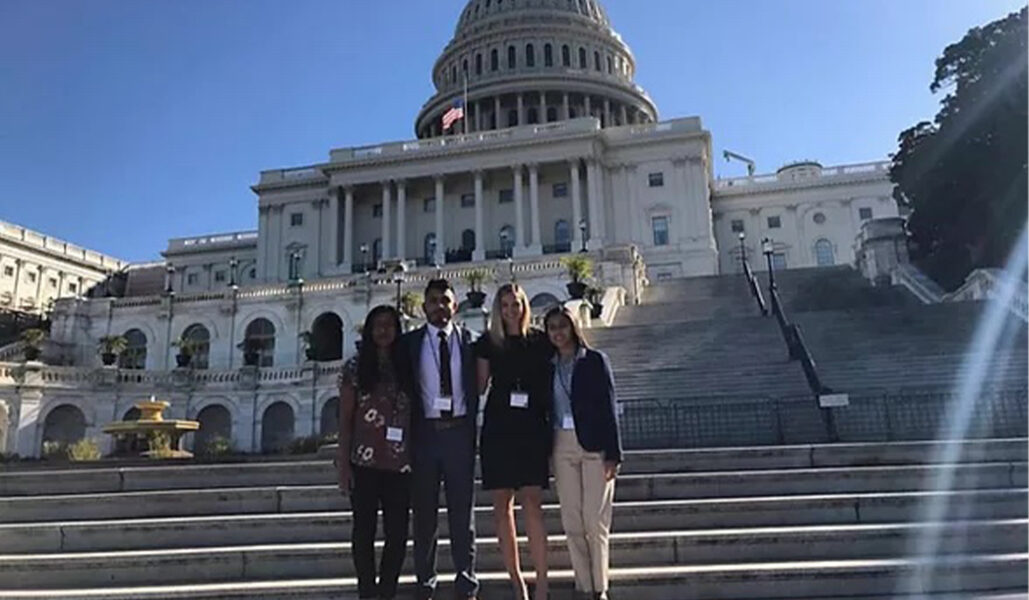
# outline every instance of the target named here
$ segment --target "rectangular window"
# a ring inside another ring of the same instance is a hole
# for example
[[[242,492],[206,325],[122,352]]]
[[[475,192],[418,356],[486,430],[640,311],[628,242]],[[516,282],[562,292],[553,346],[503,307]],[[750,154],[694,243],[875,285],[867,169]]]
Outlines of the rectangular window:
[[[553,183],[552,189],[554,198],[562,198],[568,196],[568,188],[567,183]]]
[[[461,208],[473,208],[475,205],[475,194],[463,194],[461,197]]]
[[[859,216],[861,220],[869,220],[873,218],[873,209],[865,207],[866,208],[859,208]]]
[[[787,269],[787,262],[785,253],[774,253],[772,256],[772,265],[775,270],[783,270]]]
[[[14,268],[11,266],[5,266],[4,269],[4,276],[9,277],[13,277],[14,275]]]
[[[71,293],[76,293],[78,288],[76,283],[69,283],[68,286],[68,291]]]
[[[196,285],[198,281],[198,274],[194,273],[191,273],[187,274],[187,284],[190,285]]]
[[[731,220],[731,231],[734,233],[741,233],[745,231],[744,222],[743,220]]]
[[[649,187],[663,187],[664,183],[663,178],[663,173],[657,172],[659,173],[650,173],[648,176],[648,181]]]
[[[293,227],[303,226],[303,213],[290,213],[290,225]]]
[[[509,203],[513,202],[514,196],[513,189],[503,189],[499,191],[499,203],[502,204]]]
[[[48,280],[48,284],[50,288],[57,288],[58,286],[58,280],[55,278],[49,278]]]
[[[372,213],[373,218],[381,218],[383,215],[383,206],[382,203],[373,205]]]
[[[27,275],[29,282],[34,283],[37,281],[37,274],[34,272],[29,271],[31,272],[27,272]]]
[[[222,270],[214,272],[214,280],[217,282],[226,282],[226,272]]]
[[[776,229],[781,228],[781,220],[780,216],[771,216],[767,218],[768,228],[771,229]]]
[[[423,212],[428,213],[432,213],[435,211],[436,203],[435,198],[427,198],[423,200]]]
[[[656,246],[665,246],[669,244],[669,225],[667,216],[652,217],[652,224],[654,244]]]

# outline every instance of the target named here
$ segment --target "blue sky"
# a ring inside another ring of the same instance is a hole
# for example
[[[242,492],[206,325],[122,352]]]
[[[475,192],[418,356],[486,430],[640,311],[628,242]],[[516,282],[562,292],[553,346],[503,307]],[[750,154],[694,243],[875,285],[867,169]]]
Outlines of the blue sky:
[[[325,161],[329,148],[411,138],[415,113],[432,92],[429,74],[433,62],[450,37],[465,0],[3,0],[0,4],[0,218],[130,260],[156,259],[170,237],[256,228],[256,198],[250,190],[260,170]],[[699,115],[712,134],[716,153],[726,148],[754,157],[761,173],[792,160],[810,158],[831,164],[887,158],[901,130],[936,113],[938,99],[928,92],[935,58],[970,27],[991,21],[1023,6],[1019,0],[605,0],[614,25],[634,50],[638,64],[637,80],[657,102],[662,118]],[[715,169],[722,177],[743,174],[743,166],[719,161]]]

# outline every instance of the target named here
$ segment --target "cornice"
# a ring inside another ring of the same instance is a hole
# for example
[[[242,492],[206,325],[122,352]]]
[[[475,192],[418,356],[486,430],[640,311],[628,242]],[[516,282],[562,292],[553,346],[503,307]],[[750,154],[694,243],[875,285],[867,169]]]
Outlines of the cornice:
[[[888,183],[889,179],[887,173],[857,173],[851,174],[808,179],[800,181],[765,183],[713,190],[712,200],[724,198],[745,196],[824,187],[836,187],[858,183],[868,183],[881,182]]]

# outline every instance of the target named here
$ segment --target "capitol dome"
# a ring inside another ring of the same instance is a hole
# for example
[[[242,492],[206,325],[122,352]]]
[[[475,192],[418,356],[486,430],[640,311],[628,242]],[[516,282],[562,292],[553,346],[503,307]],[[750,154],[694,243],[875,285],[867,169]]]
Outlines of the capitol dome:
[[[657,107],[634,80],[636,65],[630,48],[612,28],[606,12],[597,0],[470,0],[458,19],[454,35],[434,65],[432,77],[436,92],[424,105],[415,122],[416,135],[421,138],[463,132],[466,125],[470,132],[593,116],[605,127],[657,121]],[[456,101],[463,98],[466,82],[468,97],[466,123],[458,122],[451,130],[443,131],[441,117]]]

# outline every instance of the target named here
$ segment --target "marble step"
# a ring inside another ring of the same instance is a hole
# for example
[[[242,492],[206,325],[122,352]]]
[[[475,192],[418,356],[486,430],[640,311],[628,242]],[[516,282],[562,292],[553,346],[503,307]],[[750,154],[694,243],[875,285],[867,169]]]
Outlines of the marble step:
[[[1013,594],[1024,599],[1027,586],[1026,573],[1029,557],[1024,553],[939,557],[932,559],[878,559],[791,561],[632,568],[616,568],[611,571],[611,596],[636,600],[761,600],[811,598],[926,598],[925,594],[944,594],[945,598],[1005,600]],[[68,600],[166,600],[179,599],[204,600],[244,598],[253,600],[322,599],[356,599],[356,581],[345,578],[313,579],[279,579],[267,581],[122,587],[103,586],[73,590],[47,589],[0,591],[0,600],[26,600],[44,598]],[[492,600],[511,600],[512,593],[506,572],[482,572],[480,597]],[[571,574],[568,570],[554,570],[551,575],[554,600],[570,600]],[[438,597],[450,597],[449,585],[445,583],[437,593]],[[411,576],[401,578],[405,587],[412,584]],[[898,590],[911,589],[909,594],[898,594]]]
[[[1026,518],[1027,489],[813,495],[632,502],[617,502],[614,507],[615,530],[645,532],[672,530],[800,525],[851,525],[906,522],[920,520],[930,502],[937,502],[948,508],[939,518],[969,520]],[[83,521],[59,521],[0,525],[4,554],[194,548],[233,545],[336,542],[349,541],[353,515],[348,511],[248,514]],[[484,536],[495,535],[491,506],[480,506],[475,509],[477,531]],[[545,523],[552,534],[562,532],[558,505],[544,505]],[[448,532],[444,509],[440,509],[441,536]]]
[[[257,462],[223,464],[161,465],[112,468],[15,470],[0,471],[0,498],[19,496],[104,493],[176,489],[196,489],[331,484],[336,476],[328,459],[305,461]],[[873,443],[638,451],[627,452],[622,472],[628,474],[807,468],[834,466],[905,465],[934,464],[943,460],[944,443],[930,441],[924,442]],[[959,441],[958,462],[1024,462],[1029,460],[1025,438]]]

